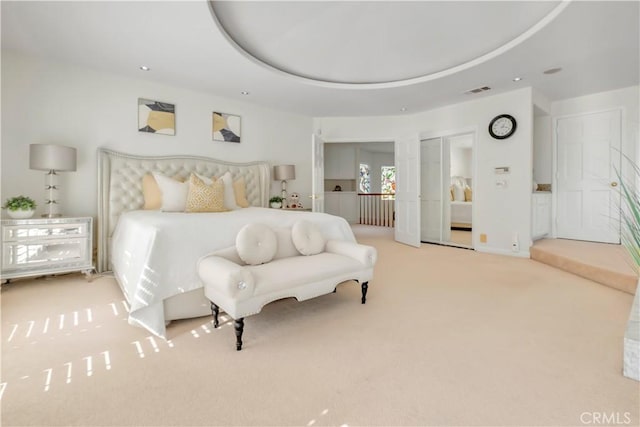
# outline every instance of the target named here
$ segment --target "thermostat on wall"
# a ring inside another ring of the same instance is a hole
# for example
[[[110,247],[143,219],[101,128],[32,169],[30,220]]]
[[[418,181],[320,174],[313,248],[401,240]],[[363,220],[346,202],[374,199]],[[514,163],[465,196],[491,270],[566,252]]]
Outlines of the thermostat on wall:
[[[505,174],[510,172],[510,168],[505,166],[506,167],[496,167],[494,170],[496,174]]]

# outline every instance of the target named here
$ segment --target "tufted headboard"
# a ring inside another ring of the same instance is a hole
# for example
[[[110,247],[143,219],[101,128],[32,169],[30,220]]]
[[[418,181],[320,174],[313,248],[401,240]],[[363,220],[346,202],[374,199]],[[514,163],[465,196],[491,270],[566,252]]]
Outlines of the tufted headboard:
[[[234,163],[204,157],[180,155],[176,156],[143,156],[126,154],[102,148],[98,148],[98,247],[97,270],[102,272],[108,269],[110,239],[121,213],[142,208],[144,201],[142,190],[142,179],[145,174],[151,172],[159,172],[172,177],[177,175],[187,179],[192,171],[207,176],[220,176],[229,170],[234,180],[241,177],[245,178],[247,199],[252,206],[266,207],[268,203],[270,184],[270,166],[267,162]]]

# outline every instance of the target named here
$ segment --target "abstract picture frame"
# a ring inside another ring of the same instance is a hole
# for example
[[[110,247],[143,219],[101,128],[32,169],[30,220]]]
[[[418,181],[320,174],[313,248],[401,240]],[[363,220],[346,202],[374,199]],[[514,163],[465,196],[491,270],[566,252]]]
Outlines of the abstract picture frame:
[[[138,130],[141,132],[153,133],[157,134],[174,136],[176,133],[176,128],[175,124],[176,112],[175,104],[143,98],[138,98]]]
[[[216,112],[212,112],[212,137],[213,141],[241,143],[241,116],[226,113]]]

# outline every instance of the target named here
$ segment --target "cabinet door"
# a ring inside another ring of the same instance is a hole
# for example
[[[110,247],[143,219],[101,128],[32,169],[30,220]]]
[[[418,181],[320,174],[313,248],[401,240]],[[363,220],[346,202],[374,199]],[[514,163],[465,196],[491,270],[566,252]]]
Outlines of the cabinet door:
[[[343,193],[341,196],[341,202],[340,206],[341,216],[345,218],[349,223],[354,223],[358,222],[359,211],[358,207],[357,194],[353,193]]]
[[[340,179],[356,179],[355,151],[355,147],[341,147],[340,154]]]
[[[329,214],[340,216],[340,202],[339,193],[329,192],[325,192],[325,200],[324,202],[325,212]]]
[[[534,239],[542,237],[549,234],[551,231],[551,194],[533,194],[532,211],[532,235]]]
[[[350,146],[340,146],[340,144],[325,144],[325,179],[356,179],[355,148]]]

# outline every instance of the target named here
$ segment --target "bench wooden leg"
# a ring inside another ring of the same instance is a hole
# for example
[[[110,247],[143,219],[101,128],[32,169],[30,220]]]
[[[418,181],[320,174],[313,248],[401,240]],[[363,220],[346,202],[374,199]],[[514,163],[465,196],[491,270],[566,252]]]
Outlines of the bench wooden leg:
[[[240,318],[242,319],[234,320],[234,326],[236,337],[236,351],[240,351],[242,347],[242,337],[244,326],[244,318]]]
[[[366,296],[368,288],[368,282],[363,282],[361,286],[362,290],[362,296],[361,303],[364,304],[366,303]]]
[[[214,317],[214,328],[218,328],[219,324],[218,316],[219,314],[219,308],[215,303],[211,302],[211,307],[212,313]]]

